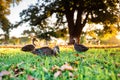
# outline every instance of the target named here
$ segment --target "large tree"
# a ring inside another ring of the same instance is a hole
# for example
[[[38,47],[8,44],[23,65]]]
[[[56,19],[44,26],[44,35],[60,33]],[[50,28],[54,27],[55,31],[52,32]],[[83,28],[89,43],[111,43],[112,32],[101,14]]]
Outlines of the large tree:
[[[34,26],[38,26],[43,27],[44,23],[46,23],[48,18],[53,15],[56,15],[57,20],[56,21],[55,27],[59,27],[62,24],[66,23],[68,24],[69,38],[69,43],[73,43],[75,38],[77,44],[78,42],[79,44],[79,40],[83,29],[87,22],[99,23],[104,24],[109,24],[113,23],[117,21],[117,15],[118,8],[117,6],[119,2],[117,1],[119,0],[38,0],[38,4],[37,2],[36,5],[31,5],[28,9],[23,11],[20,15],[22,19],[23,20],[19,23],[26,22],[28,22],[29,20],[30,25]],[[78,14],[75,15],[75,13],[76,13]],[[76,19],[75,17],[76,16]]]

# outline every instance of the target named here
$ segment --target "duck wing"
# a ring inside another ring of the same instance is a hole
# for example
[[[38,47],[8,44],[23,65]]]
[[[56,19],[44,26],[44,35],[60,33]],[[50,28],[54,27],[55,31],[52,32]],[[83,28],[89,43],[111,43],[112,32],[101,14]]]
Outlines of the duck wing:
[[[31,44],[29,44],[24,46],[20,49],[23,51],[33,51],[35,48],[35,46]]]
[[[43,48],[39,48],[35,49],[32,53],[34,54],[41,55],[53,55],[53,50],[51,48],[47,47],[41,47]]]

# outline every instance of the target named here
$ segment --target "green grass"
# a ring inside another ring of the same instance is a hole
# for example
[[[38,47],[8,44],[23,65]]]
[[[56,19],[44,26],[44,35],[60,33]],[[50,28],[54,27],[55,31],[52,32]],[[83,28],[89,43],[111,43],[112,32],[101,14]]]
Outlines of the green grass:
[[[27,76],[30,75],[39,80],[120,80],[120,77],[118,76],[120,73],[120,48],[106,49],[89,49],[89,50],[85,52],[79,53],[75,51],[71,48],[60,48],[61,50],[61,52],[59,56],[57,57],[44,56],[40,56],[34,55],[29,52],[23,52],[19,50],[21,49],[9,49],[1,48],[0,51],[0,71],[2,71],[6,70],[10,72],[10,75],[4,76],[3,75],[3,80],[27,80]],[[55,71],[52,71],[51,68],[55,65],[60,66],[64,65],[65,62],[69,63],[75,70],[73,71],[69,71],[67,70],[62,72],[62,74],[55,79],[54,76]],[[73,76],[71,77],[69,76],[69,72],[73,72]],[[18,71],[15,73],[16,68]],[[43,69],[45,68],[46,70]]]

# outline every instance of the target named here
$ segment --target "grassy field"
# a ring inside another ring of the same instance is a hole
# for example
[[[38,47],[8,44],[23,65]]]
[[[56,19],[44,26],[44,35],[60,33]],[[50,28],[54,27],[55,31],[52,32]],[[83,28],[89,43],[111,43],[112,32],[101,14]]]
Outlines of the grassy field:
[[[71,48],[67,48],[61,47],[60,48],[61,53],[57,57],[51,56],[40,56],[34,55],[29,52],[24,52],[20,51],[20,49],[2,48],[0,48],[0,71],[2,75],[2,77],[1,75],[2,80],[120,80],[120,48],[112,48],[96,49],[92,48],[85,52],[79,53],[75,51]],[[1,72],[5,71],[9,72],[9,74],[3,73]]]

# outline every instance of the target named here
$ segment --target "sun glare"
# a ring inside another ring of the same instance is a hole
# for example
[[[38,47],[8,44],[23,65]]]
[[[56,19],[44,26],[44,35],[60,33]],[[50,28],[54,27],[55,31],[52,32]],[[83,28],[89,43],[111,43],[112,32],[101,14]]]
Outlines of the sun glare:
[[[120,32],[119,32],[116,37],[118,39],[120,39]]]

